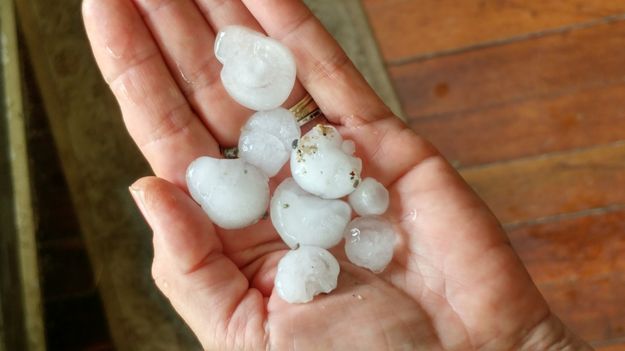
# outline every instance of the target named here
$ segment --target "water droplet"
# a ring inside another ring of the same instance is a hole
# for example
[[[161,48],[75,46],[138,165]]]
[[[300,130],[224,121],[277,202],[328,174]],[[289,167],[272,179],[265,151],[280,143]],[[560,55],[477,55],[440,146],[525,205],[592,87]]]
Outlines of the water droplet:
[[[117,60],[121,59],[123,56],[122,52],[119,52],[123,50],[115,50],[117,49],[112,46],[113,45],[107,44],[105,45],[105,49],[109,55],[111,57]]]
[[[193,80],[185,74],[183,69],[181,68],[180,64],[176,64],[177,69],[180,75],[185,82],[190,85],[193,85]]]
[[[403,217],[402,216],[402,221],[415,221],[417,217],[417,211],[418,210],[414,209],[407,214]]]

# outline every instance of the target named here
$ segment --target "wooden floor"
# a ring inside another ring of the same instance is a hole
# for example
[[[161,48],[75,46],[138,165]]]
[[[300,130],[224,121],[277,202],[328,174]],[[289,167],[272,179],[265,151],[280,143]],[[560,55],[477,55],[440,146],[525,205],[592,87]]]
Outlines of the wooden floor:
[[[570,327],[601,350],[625,350],[625,0],[486,1],[482,0],[362,0],[411,128],[433,141],[486,201],[504,224],[515,247],[552,307]]]

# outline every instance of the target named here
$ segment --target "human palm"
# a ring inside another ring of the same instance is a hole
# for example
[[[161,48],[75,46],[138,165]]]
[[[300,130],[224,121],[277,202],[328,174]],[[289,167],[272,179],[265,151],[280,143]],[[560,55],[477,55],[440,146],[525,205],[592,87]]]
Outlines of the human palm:
[[[514,252],[497,220],[436,150],[392,115],[363,79],[333,39],[299,0],[85,0],[83,9],[86,27],[98,63],[120,104],[128,130],[158,176],[141,179],[130,188],[154,233],[153,276],[158,286],[197,335],[205,349],[240,350],[247,349],[428,350],[584,348],[553,315]],[[333,251],[341,263],[338,289],[307,304],[291,305],[281,300],[272,290],[277,262],[287,250],[266,218],[250,228],[228,232],[214,226],[185,191],[184,172],[191,161],[200,156],[218,156],[220,146],[235,145],[240,128],[251,113],[230,100],[219,80],[220,67],[212,51],[216,31],[228,24],[240,24],[269,34],[291,48],[297,60],[299,82],[285,106],[291,106],[302,98],[307,90],[344,137],[355,141],[366,173],[388,186],[392,204],[386,215],[399,232],[393,262],[378,276],[348,263],[341,248]]]

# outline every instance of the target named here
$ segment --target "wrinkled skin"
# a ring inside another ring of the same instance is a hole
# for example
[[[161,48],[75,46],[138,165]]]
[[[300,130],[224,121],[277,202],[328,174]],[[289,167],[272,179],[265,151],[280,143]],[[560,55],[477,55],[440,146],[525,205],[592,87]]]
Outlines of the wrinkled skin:
[[[333,39],[299,0],[85,0],[83,11],[88,34],[98,63],[120,105],[128,130],[158,176],[141,179],[131,186],[131,192],[154,232],[153,279],[208,350],[255,350],[259,349],[298,350],[432,350],[585,349],[589,348],[574,336],[555,317],[529,277],[497,220],[437,150],[395,118],[369,87]],[[220,66],[213,55],[214,32],[228,24],[240,24],[269,34],[289,47],[296,55],[299,82],[285,107],[291,106],[304,96],[304,89],[313,96],[330,122],[337,126],[344,137],[356,141],[357,155],[364,160],[364,176],[373,176],[389,188],[392,206],[386,215],[400,232],[393,262],[380,276],[347,263],[341,249],[335,250],[342,268],[338,289],[305,305],[288,305],[273,292],[274,270],[285,249],[268,220],[236,232],[217,229],[185,192],[184,171],[190,162],[201,155],[218,156],[218,145],[235,146],[240,128],[251,113],[229,98],[219,80]]]

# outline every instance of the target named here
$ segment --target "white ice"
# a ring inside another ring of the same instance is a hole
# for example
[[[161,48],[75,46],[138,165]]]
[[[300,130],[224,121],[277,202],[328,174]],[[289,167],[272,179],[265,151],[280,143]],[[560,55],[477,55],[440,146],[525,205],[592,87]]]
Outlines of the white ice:
[[[303,303],[311,301],[315,295],[322,293],[328,293],[336,288],[338,276],[340,269],[338,262],[327,250],[321,248],[306,246],[301,246],[297,249],[289,252],[279,261],[275,282],[275,286],[280,297],[284,300],[290,303]]]
[[[345,231],[345,251],[348,258],[351,262],[358,266],[366,268],[376,273],[382,272],[392,259],[395,240],[395,232],[390,222],[383,218],[378,216],[368,216],[366,217],[358,217],[349,223]]]
[[[279,42],[262,34],[241,26],[228,26],[218,33],[215,44],[215,54],[218,60],[224,65],[221,74],[221,80],[227,92],[240,104],[253,110],[260,111],[277,108],[285,102],[293,88],[296,76],[296,69],[294,57],[288,48]]]
[[[347,195],[354,191],[359,184],[362,167],[362,162],[359,158],[351,156],[354,148],[352,143],[344,143],[342,138],[338,131],[332,126],[318,124],[301,138],[297,146],[292,152],[290,163],[291,172],[296,182],[305,190],[324,199],[336,199]]]
[[[354,192],[349,195],[348,199],[350,204],[356,213],[361,216],[374,215],[379,215],[384,213],[388,209],[389,203],[389,191],[380,183],[372,178],[365,178],[358,186]]]
[[[298,245],[307,245],[325,248],[331,248],[340,242],[345,228],[351,217],[351,209],[346,202],[339,200],[325,200],[310,194],[301,189],[292,178],[287,178],[277,187],[271,200],[270,213],[272,223],[283,240],[289,247],[294,248]]]
[[[194,200],[199,203],[212,221],[221,228],[228,229],[234,229],[246,227],[256,222],[265,214],[269,201],[268,177],[256,167],[240,159],[218,159],[207,157],[200,157],[191,163],[187,170],[186,179],[189,191]]]
[[[293,146],[301,136],[301,132],[294,115],[288,110],[282,108],[278,108],[273,110],[258,112],[251,116],[247,122],[242,128],[238,146],[239,152],[239,157],[256,166],[263,171],[270,177],[276,175],[288,160]]]

